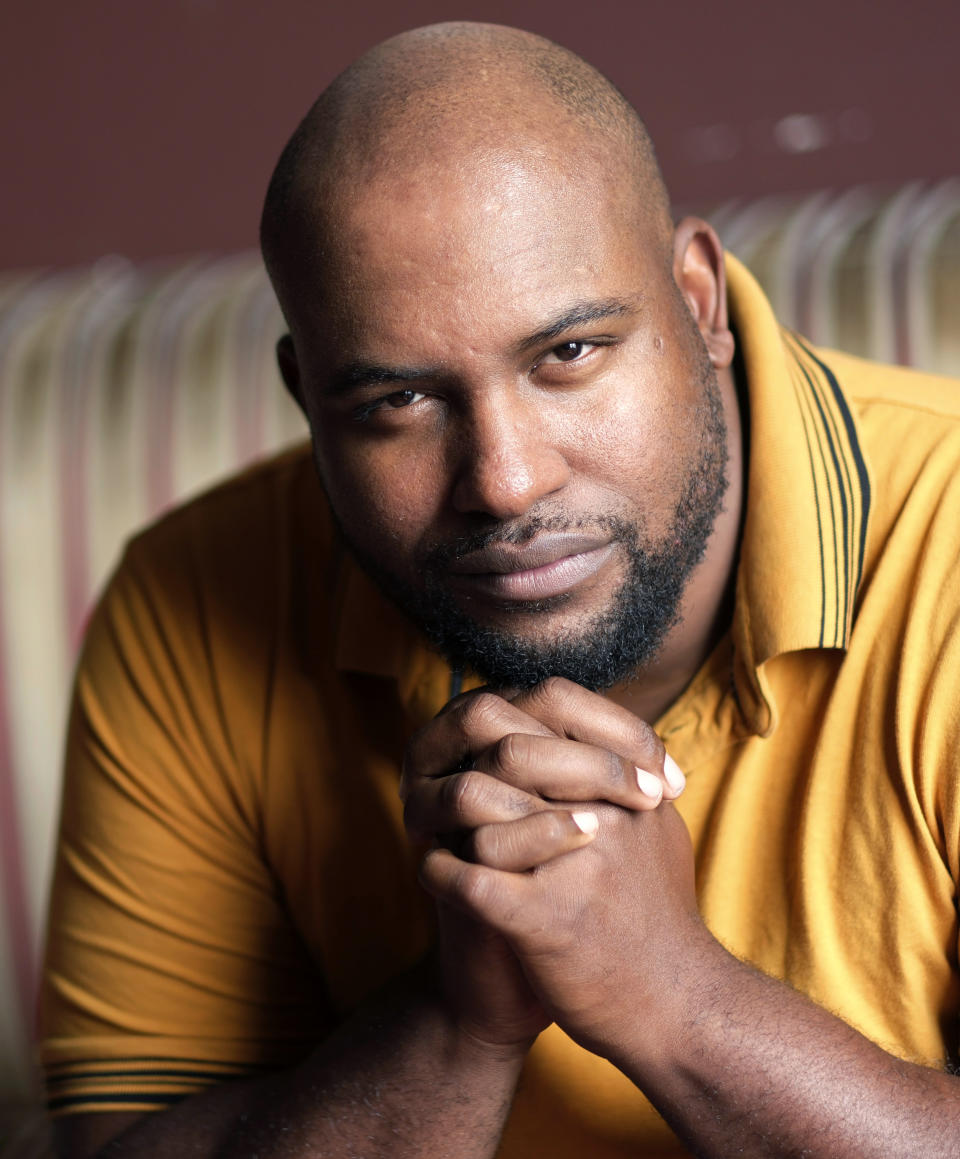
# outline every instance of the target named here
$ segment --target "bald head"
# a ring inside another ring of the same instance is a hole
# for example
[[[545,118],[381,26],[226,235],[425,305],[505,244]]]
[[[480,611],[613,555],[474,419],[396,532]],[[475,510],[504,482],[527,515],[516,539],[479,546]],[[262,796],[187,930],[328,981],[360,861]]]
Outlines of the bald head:
[[[326,236],[338,217],[338,207],[380,182],[401,184],[411,172],[428,170],[459,175],[468,187],[476,165],[489,156],[535,157],[561,179],[568,164],[571,177],[587,159],[609,189],[628,204],[649,244],[660,247],[669,261],[670,214],[667,196],[646,129],[629,103],[605,77],[573,53],[539,36],[498,25],[451,23],[412,30],[376,46],[347,69],[322,94],[297,129],[280,158],[269,187],[261,221],[261,243],[267,267],[287,315],[305,275],[316,275]]]

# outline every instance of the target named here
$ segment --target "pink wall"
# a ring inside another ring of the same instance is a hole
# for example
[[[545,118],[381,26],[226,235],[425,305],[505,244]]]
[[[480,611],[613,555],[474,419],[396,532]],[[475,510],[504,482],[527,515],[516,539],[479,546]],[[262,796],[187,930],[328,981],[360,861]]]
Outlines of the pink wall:
[[[263,189],[281,144],[316,92],[368,44],[408,26],[462,16],[519,24],[559,39],[604,69],[641,109],[653,130],[674,196],[684,202],[860,182],[932,178],[960,172],[958,61],[960,5],[956,0],[814,0],[788,5],[781,0],[734,0],[714,5],[677,1],[476,0],[458,6],[439,0],[351,0],[335,5],[307,0],[34,0],[30,5],[7,3],[0,17],[0,268],[81,262],[112,251],[137,258],[252,246]]]

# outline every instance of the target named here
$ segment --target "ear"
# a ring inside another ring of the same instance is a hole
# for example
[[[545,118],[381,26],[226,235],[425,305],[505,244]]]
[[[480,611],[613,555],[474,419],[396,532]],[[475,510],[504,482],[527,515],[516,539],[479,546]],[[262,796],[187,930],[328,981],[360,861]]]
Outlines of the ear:
[[[703,338],[712,364],[718,369],[731,365],[734,353],[734,339],[728,324],[723,248],[714,230],[707,222],[695,217],[685,217],[675,229],[673,276]]]
[[[292,337],[289,333],[283,335],[278,341],[276,347],[276,353],[279,370],[284,383],[288,391],[300,407],[304,409],[301,385],[299,365]]]

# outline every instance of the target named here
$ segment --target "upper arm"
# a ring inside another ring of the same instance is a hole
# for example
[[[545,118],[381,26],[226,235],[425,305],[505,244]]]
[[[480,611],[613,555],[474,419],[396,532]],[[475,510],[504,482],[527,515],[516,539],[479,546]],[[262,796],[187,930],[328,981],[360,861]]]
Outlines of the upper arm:
[[[228,728],[231,715],[250,711],[229,689],[245,685],[220,671],[211,658],[209,635],[195,593],[195,578],[172,566],[153,577],[126,561],[93,619],[78,674],[68,742],[64,795],[41,1004],[41,1048],[53,1115],[78,1115],[107,1124],[172,1103],[226,1079],[289,1062],[309,1049],[322,1019],[318,973],[285,909],[282,891],[262,853],[254,782]],[[99,1132],[96,1125],[65,1130]]]

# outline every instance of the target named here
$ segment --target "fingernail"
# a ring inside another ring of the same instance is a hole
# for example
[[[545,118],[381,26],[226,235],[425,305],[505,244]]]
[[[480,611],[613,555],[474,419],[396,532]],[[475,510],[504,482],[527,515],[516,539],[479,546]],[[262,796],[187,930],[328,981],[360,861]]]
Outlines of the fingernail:
[[[666,753],[664,761],[664,774],[667,782],[675,793],[679,794],[684,790],[686,783],[686,779],[683,773],[675,761]]]
[[[638,767],[636,770],[636,775],[638,787],[644,794],[652,799],[657,800],[662,796],[662,785],[658,777],[651,773]]]
[[[599,825],[599,821],[597,815],[591,812],[578,812],[570,814],[574,823],[583,834],[588,835],[593,835],[598,831]]]

